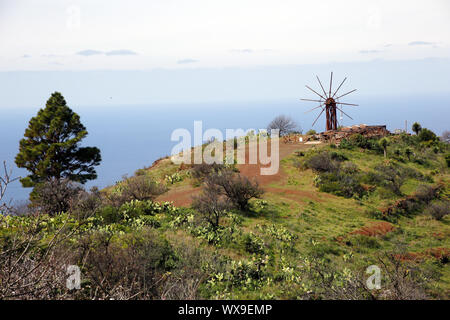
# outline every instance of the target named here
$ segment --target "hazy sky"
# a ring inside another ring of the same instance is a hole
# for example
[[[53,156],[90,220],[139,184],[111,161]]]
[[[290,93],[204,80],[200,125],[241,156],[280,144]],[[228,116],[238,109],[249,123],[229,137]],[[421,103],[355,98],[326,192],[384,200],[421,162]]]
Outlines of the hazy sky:
[[[0,0],[0,71],[29,70],[95,70],[102,69],[125,70],[134,69],[211,67],[250,66],[369,61],[376,59],[403,60],[450,57],[450,0],[369,1],[353,0],[344,1],[256,0],[96,0]]]

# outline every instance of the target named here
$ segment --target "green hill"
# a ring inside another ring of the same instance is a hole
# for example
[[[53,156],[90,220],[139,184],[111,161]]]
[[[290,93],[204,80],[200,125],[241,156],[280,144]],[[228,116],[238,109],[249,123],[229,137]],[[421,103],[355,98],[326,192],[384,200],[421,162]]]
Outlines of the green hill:
[[[450,291],[450,246],[448,145],[433,138],[429,140],[402,134],[388,137],[387,153],[385,158],[381,141],[356,135],[336,146],[328,144],[280,143],[281,164],[279,174],[272,177],[256,176],[264,192],[260,198],[252,198],[246,211],[231,208],[220,217],[218,226],[214,226],[205,215],[191,207],[193,197],[203,194],[205,181],[192,166],[176,165],[167,158],[157,161],[152,167],[138,170],[135,175],[100,192],[86,193],[68,213],[21,217],[6,216],[1,218],[0,240],[3,246],[17,252],[11,256],[22,263],[40,263],[54,270],[56,261],[80,266],[83,280],[81,290],[68,291],[61,284],[49,289],[46,284],[54,275],[45,273],[38,282],[42,287],[35,295],[62,298],[230,299],[448,299]],[[373,264],[381,269],[381,289],[368,290],[366,269]],[[235,175],[252,177],[255,171],[251,164],[226,168]],[[15,272],[21,273],[18,266],[8,265]]]

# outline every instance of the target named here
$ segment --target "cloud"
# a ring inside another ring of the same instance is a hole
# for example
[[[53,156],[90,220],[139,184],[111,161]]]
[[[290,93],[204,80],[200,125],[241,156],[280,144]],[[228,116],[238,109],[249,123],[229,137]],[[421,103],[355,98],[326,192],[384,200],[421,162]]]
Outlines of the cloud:
[[[56,54],[42,54],[41,56],[45,58],[59,58],[64,57],[64,55]]]
[[[104,53],[102,51],[87,49],[88,50],[83,50],[76,53],[78,55],[86,56],[99,55]]]
[[[198,61],[199,60],[191,59],[187,58],[189,59],[182,59],[177,61],[178,64],[182,64],[197,63]]]
[[[231,50],[232,52],[237,53],[253,53],[253,50],[251,49],[234,49],[236,50]]]
[[[409,46],[424,45],[435,45],[435,43],[434,42],[418,41],[413,41],[408,44]]]
[[[362,51],[358,51],[362,54],[372,54],[379,53],[382,51],[378,50],[360,50]]]
[[[137,55],[137,53],[133,51],[124,49],[120,49],[122,50],[115,50],[109,51],[105,53],[107,56],[122,55]]]

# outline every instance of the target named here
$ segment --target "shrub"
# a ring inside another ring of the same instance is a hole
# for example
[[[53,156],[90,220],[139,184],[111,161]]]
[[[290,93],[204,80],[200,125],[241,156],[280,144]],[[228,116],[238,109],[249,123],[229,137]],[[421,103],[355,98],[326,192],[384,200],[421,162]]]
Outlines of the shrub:
[[[70,213],[75,216],[79,219],[83,219],[95,215],[102,206],[102,201],[100,192],[97,187],[93,187],[89,192],[83,190],[75,197],[73,199],[70,205]]]
[[[348,139],[351,144],[357,147],[367,149],[369,148],[369,143],[367,138],[362,135],[357,133],[350,136]]]
[[[229,170],[225,170],[218,173],[211,174],[206,180],[206,189],[216,189],[221,194],[225,195],[236,208],[245,211],[247,211],[249,207],[249,200],[253,198],[260,198],[264,191],[259,186],[258,181],[251,181],[246,177]]]
[[[437,137],[435,133],[430,130],[426,128],[423,128],[419,133],[418,135],[419,141],[423,142],[432,141],[436,141],[437,139]]]
[[[177,182],[181,182],[183,179],[183,177],[177,172],[174,173],[170,175],[166,175],[165,177],[165,181],[168,183],[173,184]]]
[[[441,201],[433,203],[425,210],[425,213],[431,215],[434,219],[438,220],[442,220],[444,217],[450,213],[450,202],[448,201]]]
[[[70,209],[71,204],[75,199],[83,190],[80,184],[71,181],[67,179],[60,180],[56,179],[52,179],[45,182],[37,184],[30,195],[31,205],[42,212],[52,215],[59,213],[66,212]]]
[[[178,259],[168,241],[151,229],[147,229],[139,233],[127,234],[113,238],[107,233],[95,233],[81,239],[78,250],[79,261],[83,261],[83,277],[86,284],[81,288],[85,295],[91,299],[155,299],[160,298],[162,285],[167,277],[166,272],[172,270],[176,267]]]
[[[306,134],[307,135],[313,135],[317,133],[314,129],[311,129],[307,131]]]
[[[230,200],[225,196],[221,192],[220,188],[216,185],[211,185],[203,190],[202,195],[194,197],[192,207],[196,210],[202,215],[203,219],[209,223],[213,230],[215,230],[219,227],[221,218],[227,215],[228,210],[232,209],[232,204]]]
[[[326,152],[321,152],[315,155],[314,155],[307,159],[305,163],[307,167],[317,172],[333,172],[338,170],[340,166],[338,161],[332,159],[330,153]]]
[[[436,198],[437,194],[437,190],[435,187],[427,185],[419,185],[415,192],[415,195],[419,200],[427,203]]]
[[[403,195],[400,189],[404,182],[405,178],[401,171],[401,169],[399,166],[392,163],[388,163],[386,164],[380,164],[375,167],[376,173],[373,175],[371,175],[372,180],[378,184],[383,186],[389,189],[397,195]]]
[[[153,180],[147,176],[143,175],[130,178],[116,185],[114,189],[106,195],[106,197],[110,204],[117,207],[121,206],[123,204],[132,200],[153,200],[159,195],[167,191],[167,187]]]
[[[246,251],[250,253],[257,254],[263,254],[265,245],[264,241],[256,235],[251,232],[246,234],[243,238],[243,243]]]
[[[214,173],[217,173],[225,169],[225,166],[222,164],[218,164],[214,163],[210,164],[203,163],[201,164],[194,164],[192,168],[192,177],[200,181],[204,181],[205,178],[210,175]]]

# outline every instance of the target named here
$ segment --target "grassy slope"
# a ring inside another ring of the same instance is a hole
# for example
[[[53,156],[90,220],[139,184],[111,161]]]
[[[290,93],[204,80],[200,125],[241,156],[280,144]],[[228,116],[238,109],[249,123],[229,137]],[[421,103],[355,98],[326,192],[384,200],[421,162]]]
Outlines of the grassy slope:
[[[365,226],[370,226],[377,221],[365,212],[370,208],[381,208],[396,199],[382,199],[376,192],[364,200],[347,199],[318,191],[313,184],[314,173],[310,170],[301,171],[294,167],[293,160],[298,156],[291,154],[281,161],[282,178],[264,186],[268,190],[262,198],[267,201],[267,206],[256,214],[243,216],[242,228],[243,232],[251,232],[266,240],[269,244],[271,240],[258,226],[274,224],[285,228],[298,236],[295,245],[296,251],[288,256],[295,263],[296,257],[312,250],[319,250],[336,265],[349,267],[354,270],[363,270],[369,265],[375,262],[375,256],[382,251],[393,249],[396,243],[407,244],[407,252],[422,253],[434,248],[450,248],[450,222],[448,217],[441,221],[437,221],[428,216],[419,214],[412,217],[402,217],[394,225],[395,230],[382,236],[372,237],[349,234]],[[364,171],[368,170],[384,160],[382,155],[371,154],[357,150],[344,150],[344,154]],[[279,298],[293,298],[278,290],[276,284],[268,284],[257,292],[235,291],[232,296],[236,298],[259,298],[265,293],[270,293]],[[148,170],[148,174],[159,179],[178,170],[178,166],[171,164],[170,159],[164,159]],[[172,198],[200,191],[191,187],[192,181],[187,175],[183,180],[170,186],[169,194]],[[220,253],[233,259],[250,259],[251,255],[238,245],[226,244],[219,249]],[[450,270],[447,265],[438,270],[442,275],[440,282],[436,283],[436,291],[448,297],[450,286]],[[167,230],[169,240],[199,245],[199,241],[183,230]],[[411,194],[421,182],[408,179],[402,188],[404,195]],[[444,171],[434,177],[435,181],[442,180],[448,187],[450,176],[445,168]],[[430,174],[432,169],[409,162],[406,164],[425,174]],[[209,250],[213,250],[212,246],[200,241],[200,245]],[[350,260],[344,261],[344,255],[354,255]],[[275,263],[274,272],[280,267]],[[424,262],[432,259],[434,258],[425,258]],[[328,148],[328,146],[319,146],[319,148]],[[437,161],[443,161],[439,157]],[[166,200],[168,196],[162,196]]]

